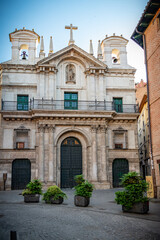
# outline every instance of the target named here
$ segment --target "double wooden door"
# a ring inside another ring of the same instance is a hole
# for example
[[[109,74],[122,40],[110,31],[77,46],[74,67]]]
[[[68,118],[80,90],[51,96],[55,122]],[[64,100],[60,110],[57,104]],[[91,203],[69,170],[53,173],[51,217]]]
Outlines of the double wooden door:
[[[61,145],[61,188],[71,188],[75,186],[74,176],[78,175],[82,174],[82,148],[81,144],[79,140],[73,137],[69,137],[64,140]]]

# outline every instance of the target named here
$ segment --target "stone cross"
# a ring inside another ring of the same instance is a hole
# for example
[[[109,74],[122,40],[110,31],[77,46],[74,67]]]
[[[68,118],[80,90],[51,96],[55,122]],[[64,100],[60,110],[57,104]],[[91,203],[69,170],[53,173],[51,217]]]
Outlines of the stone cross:
[[[73,35],[72,30],[76,30],[79,28],[71,25],[73,24],[70,24],[70,26],[65,26],[65,29],[70,29],[70,37],[69,44],[67,45],[74,44]]]

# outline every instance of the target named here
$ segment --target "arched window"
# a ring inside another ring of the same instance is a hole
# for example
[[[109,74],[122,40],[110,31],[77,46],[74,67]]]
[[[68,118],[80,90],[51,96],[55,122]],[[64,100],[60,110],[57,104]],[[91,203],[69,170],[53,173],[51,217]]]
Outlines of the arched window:
[[[76,69],[74,65],[72,64],[68,64],[66,67],[66,83],[76,83]]]
[[[26,44],[22,44],[20,47],[20,59],[25,60],[29,59],[28,58],[28,45]]]
[[[112,63],[115,64],[120,64],[120,51],[117,49],[113,49],[112,52]]]

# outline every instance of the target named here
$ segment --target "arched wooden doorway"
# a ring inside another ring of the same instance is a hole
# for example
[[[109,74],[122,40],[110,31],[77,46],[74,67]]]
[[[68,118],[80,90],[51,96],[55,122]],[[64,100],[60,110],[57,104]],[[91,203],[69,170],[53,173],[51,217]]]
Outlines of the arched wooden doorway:
[[[112,166],[113,180],[113,187],[120,187],[120,183],[122,175],[128,173],[129,171],[129,167],[128,160],[126,159],[115,159],[113,162]]]
[[[76,138],[72,137],[68,137],[62,142],[61,147],[61,188],[71,188],[75,186],[74,177],[75,176],[81,174],[82,174],[82,147],[80,141]]]
[[[30,160],[26,159],[15,159],[12,163],[12,190],[20,189],[24,189],[29,182],[30,182],[31,178],[31,165]]]

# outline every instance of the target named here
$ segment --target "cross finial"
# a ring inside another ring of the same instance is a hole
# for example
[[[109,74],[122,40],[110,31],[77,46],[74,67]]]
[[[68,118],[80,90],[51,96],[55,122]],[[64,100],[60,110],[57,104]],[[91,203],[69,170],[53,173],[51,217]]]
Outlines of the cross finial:
[[[71,23],[70,26],[65,26],[65,29],[70,29],[70,37],[69,44],[67,45],[74,44],[73,35],[72,30],[76,30],[79,28],[75,26],[71,26],[73,25]]]

